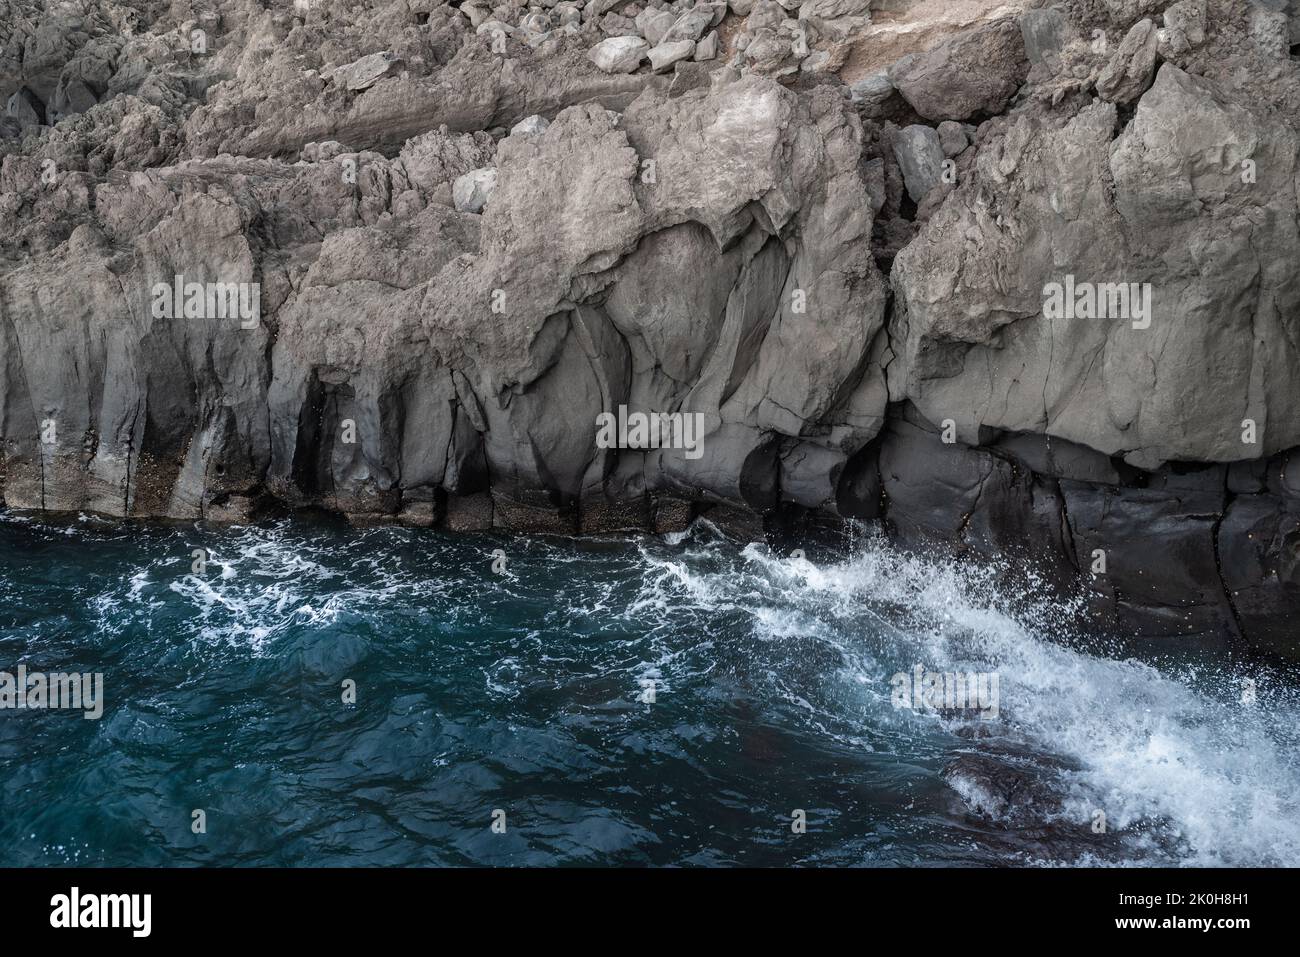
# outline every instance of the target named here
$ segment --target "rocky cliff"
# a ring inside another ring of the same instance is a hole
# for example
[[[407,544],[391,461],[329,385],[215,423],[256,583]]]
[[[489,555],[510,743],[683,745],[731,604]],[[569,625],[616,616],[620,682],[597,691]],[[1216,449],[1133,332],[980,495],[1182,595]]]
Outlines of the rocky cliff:
[[[1053,585],[1087,589],[1099,620],[1137,633],[1296,656],[1291,615],[1300,609],[1300,133],[1300,68],[1290,55],[1300,5],[1281,0],[1063,0],[1059,3],[916,0],[537,0],[172,0],[0,0],[0,495],[8,508],[237,522],[274,503],[445,528],[578,532],[678,529],[699,513],[785,531],[877,518],[899,540],[1023,558]],[[701,425],[698,445],[597,440],[601,414],[687,416]]]

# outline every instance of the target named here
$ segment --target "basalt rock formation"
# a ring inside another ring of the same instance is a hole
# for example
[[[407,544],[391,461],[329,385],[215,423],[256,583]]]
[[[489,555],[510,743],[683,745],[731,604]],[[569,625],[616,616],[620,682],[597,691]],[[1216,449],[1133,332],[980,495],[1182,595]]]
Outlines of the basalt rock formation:
[[[241,522],[270,503],[334,510],[359,521],[562,533],[678,529],[702,512],[757,530],[876,520],[904,543],[1024,557],[1059,587],[1087,589],[1101,623],[1141,635],[1297,657],[1290,621],[1300,606],[1300,72],[1300,4],[1283,0],[963,0],[673,0],[504,0],[0,0],[0,499],[7,508]],[[595,422],[616,410],[698,416],[700,448],[602,448]],[[1064,309],[1047,306],[1049,288],[1070,290]]]

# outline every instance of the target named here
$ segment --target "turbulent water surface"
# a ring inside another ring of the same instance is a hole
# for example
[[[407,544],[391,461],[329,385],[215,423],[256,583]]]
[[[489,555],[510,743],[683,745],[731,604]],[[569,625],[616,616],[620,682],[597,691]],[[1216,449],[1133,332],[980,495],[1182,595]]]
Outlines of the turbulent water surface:
[[[1071,638],[1072,609],[999,590],[994,570],[908,558],[867,537],[847,556],[788,557],[731,542],[704,523],[679,540],[567,540],[447,536],[402,528],[362,531],[299,521],[229,530],[106,523],[89,517],[56,526],[0,514],[0,670],[103,671],[106,705],[98,722],[69,711],[0,710],[0,864],[747,864],[1300,864],[1300,703],[1288,684],[1254,666],[1090,648]],[[931,671],[975,671],[998,676],[997,718],[895,708],[891,677],[920,665]],[[191,571],[197,548],[211,554],[203,575]],[[206,812],[206,833],[192,833],[193,810]],[[1241,702],[1246,678],[1255,680],[1255,703]],[[493,549],[506,552],[503,573],[493,573]],[[346,681],[356,682],[356,703],[343,702]],[[504,812],[505,833],[493,831],[494,812]]]

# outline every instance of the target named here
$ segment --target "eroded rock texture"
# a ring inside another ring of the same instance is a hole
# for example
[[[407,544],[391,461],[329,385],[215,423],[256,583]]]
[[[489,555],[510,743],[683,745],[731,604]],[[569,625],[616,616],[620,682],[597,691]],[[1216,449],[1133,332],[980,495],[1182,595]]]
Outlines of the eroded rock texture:
[[[1145,635],[1296,655],[1290,622],[1300,600],[1300,304],[1297,172],[1300,71],[1290,55],[1294,10],[1283,2],[1068,0],[1059,3],[824,0],[510,2],[410,0],[0,0],[0,493],[7,508],[242,521],[270,503],[322,507],[365,521],[566,532],[679,528],[701,511],[787,530],[878,518],[901,541],[1023,557],[1060,588],[1086,587],[1104,624]],[[616,412],[699,415],[700,448],[600,448],[597,418]],[[210,297],[192,311],[168,296],[193,284]],[[1051,288],[1070,290],[1068,306],[1050,305]]]

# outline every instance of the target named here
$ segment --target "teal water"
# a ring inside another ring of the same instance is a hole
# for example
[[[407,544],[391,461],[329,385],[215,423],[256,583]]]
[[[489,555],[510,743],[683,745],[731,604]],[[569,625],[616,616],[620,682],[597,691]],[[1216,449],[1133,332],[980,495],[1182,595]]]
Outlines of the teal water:
[[[1293,688],[1255,666],[1170,657],[1139,659],[1072,639],[1073,607],[1035,600],[1032,588],[1008,595],[996,568],[912,559],[865,535],[850,554],[791,557],[732,542],[705,523],[674,539],[571,540],[459,536],[395,528],[361,530],[300,520],[235,529],[127,524],[82,517],[54,525],[0,512],[0,669],[103,672],[105,705],[100,721],[73,711],[0,710],[0,865],[675,865],[1300,864],[1300,703]],[[891,677],[915,667],[998,675],[997,717],[896,708]],[[211,554],[202,575],[191,570],[196,547]],[[1239,689],[1254,679],[1258,699],[1244,705]],[[193,810],[205,811],[206,833],[192,832]],[[503,573],[493,573],[493,550],[505,552]],[[343,701],[344,682],[355,682],[356,703]],[[493,830],[494,811],[504,812],[504,834]],[[807,832],[791,829],[802,810]]]

